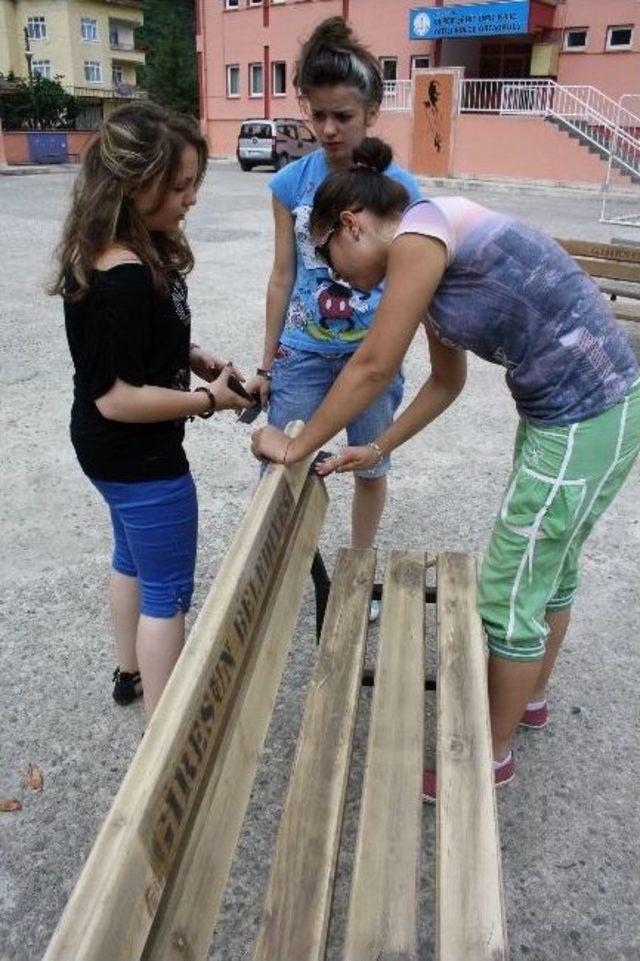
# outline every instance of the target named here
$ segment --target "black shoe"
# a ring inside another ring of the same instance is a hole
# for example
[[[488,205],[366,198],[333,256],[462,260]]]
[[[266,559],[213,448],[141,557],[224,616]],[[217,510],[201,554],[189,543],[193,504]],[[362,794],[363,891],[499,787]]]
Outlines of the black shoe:
[[[113,693],[114,700],[120,705],[128,705],[143,694],[140,686],[137,691],[135,687],[141,683],[140,671],[136,671],[132,673],[122,672],[118,666],[114,671],[112,680],[114,684]]]

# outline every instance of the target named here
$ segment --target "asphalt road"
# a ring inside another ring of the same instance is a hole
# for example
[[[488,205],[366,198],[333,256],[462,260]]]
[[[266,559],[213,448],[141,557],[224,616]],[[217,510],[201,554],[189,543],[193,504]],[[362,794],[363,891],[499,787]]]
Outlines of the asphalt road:
[[[110,550],[109,528],[103,505],[77,467],[67,434],[72,381],[59,304],[43,291],[72,180],[69,171],[34,177],[0,177],[0,310],[2,589],[2,738],[0,744],[0,795],[22,800],[21,812],[0,815],[0,956],[7,961],[33,961],[41,956],[143,731],[141,706],[119,709],[111,700],[110,677],[114,661],[104,594]],[[638,572],[640,517],[637,469],[612,510],[601,522],[584,551],[584,580],[571,629],[551,690],[552,719],[547,731],[519,736],[517,782],[498,796],[512,961],[636,961],[640,954],[637,906],[640,901],[640,756],[637,748],[639,655]],[[397,546],[482,552],[507,474],[516,419],[499,369],[471,360],[468,386],[455,406],[396,456],[390,497],[379,538],[380,555]],[[213,163],[188,227],[198,262],[190,283],[195,338],[250,370],[260,359],[265,286],[270,266],[272,238],[266,171],[242,174],[233,163]],[[211,956],[216,961],[250,958],[268,865],[314,652],[313,608],[309,594],[288,663]],[[188,451],[198,486],[201,509],[200,545],[193,613],[198,610],[243,513],[257,477],[248,449],[249,430],[224,415],[189,426]],[[598,223],[598,195],[508,190],[471,190],[471,198],[533,221],[556,236],[605,239],[634,233]],[[363,692],[336,897],[337,913],[328,958],[339,958],[357,819],[352,790],[362,773],[370,692]],[[435,812],[425,808],[421,909],[421,958],[433,958]],[[331,503],[321,542],[328,564],[348,538],[350,480],[330,478]],[[418,338],[407,359],[407,399],[426,375],[424,342]],[[29,762],[42,767],[45,787],[38,795],[21,785]],[[433,757],[435,702],[427,699],[427,755]],[[429,625],[429,659],[433,661],[433,623]],[[638,351],[640,331],[627,326]]]

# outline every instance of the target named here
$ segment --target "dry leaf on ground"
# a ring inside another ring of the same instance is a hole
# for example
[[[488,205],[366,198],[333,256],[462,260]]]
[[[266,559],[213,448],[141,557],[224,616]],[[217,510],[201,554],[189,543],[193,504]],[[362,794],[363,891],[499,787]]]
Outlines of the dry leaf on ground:
[[[35,792],[42,792],[44,785],[44,777],[42,769],[37,765],[30,763],[28,766],[25,781],[25,786]]]
[[[18,811],[22,809],[22,803],[17,799],[4,798],[0,798],[0,812],[13,812]]]

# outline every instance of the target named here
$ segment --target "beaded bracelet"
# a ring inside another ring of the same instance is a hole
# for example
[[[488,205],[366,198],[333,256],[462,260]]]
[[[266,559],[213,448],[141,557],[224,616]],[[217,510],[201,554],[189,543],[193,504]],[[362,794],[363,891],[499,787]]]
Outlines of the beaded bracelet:
[[[209,388],[204,386],[200,386],[195,388],[194,392],[203,392],[208,396],[209,402],[209,406],[208,410],[198,414],[199,417],[203,419],[207,419],[211,417],[216,410],[216,400],[215,396]]]

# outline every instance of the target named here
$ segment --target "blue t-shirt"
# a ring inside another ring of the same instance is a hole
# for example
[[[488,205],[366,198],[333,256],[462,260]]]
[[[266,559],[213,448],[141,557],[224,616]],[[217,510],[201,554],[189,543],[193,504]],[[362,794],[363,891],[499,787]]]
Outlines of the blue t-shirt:
[[[280,340],[286,346],[302,350],[333,354],[352,352],[359,346],[372,321],[382,294],[382,283],[368,293],[352,289],[343,281],[337,282],[333,279],[324,261],[318,257],[308,227],[315,192],[330,172],[323,151],[319,149],[284,168],[271,179],[269,185],[277,200],[294,215],[296,263],[296,275]],[[385,173],[405,185],[411,202],[420,199],[420,190],[412,175],[392,163]]]
[[[562,425],[587,419],[603,412],[622,398],[638,375],[638,367],[628,341],[596,284],[554,240],[528,224],[496,212],[461,197],[440,197],[418,202],[406,210],[396,234],[419,234],[439,239],[447,249],[447,267],[429,307],[428,323],[435,336],[448,346],[461,347],[506,368],[507,383],[521,417],[541,426]]]

